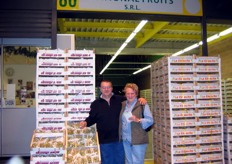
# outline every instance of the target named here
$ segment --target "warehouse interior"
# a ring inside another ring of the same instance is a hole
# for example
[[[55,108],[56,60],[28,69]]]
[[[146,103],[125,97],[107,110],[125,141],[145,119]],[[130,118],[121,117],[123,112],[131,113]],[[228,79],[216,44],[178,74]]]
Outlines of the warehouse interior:
[[[149,14],[114,13],[63,11],[58,11],[49,5],[41,5],[49,2],[43,1],[29,2],[25,0],[18,2],[14,2],[15,5],[5,1],[0,3],[0,11],[1,15],[0,20],[0,36],[2,47],[9,52],[14,52],[16,50],[28,59],[17,60],[11,60],[12,55],[6,54],[2,63],[11,65],[24,65],[23,74],[28,75],[34,78],[35,74],[32,76],[26,71],[36,72],[35,67],[29,67],[36,64],[36,48],[56,48],[56,42],[52,43],[52,40],[56,40],[56,34],[75,34],[75,48],[81,50],[86,49],[95,51],[96,57],[95,65],[96,77],[96,88],[102,79],[108,79],[112,81],[114,85],[115,93],[121,93],[123,86],[128,82],[133,82],[137,83],[140,89],[145,91],[151,88],[151,83],[150,68],[136,74],[132,74],[138,70],[148,66],[159,59],[165,56],[169,56],[201,42],[205,38],[209,38],[216,35],[219,36],[220,33],[232,27],[232,14],[231,12],[232,0],[202,0],[205,7],[203,17],[198,17],[171,15]],[[32,106],[28,106],[20,111],[16,108],[11,110],[5,109],[1,110],[2,121],[0,123],[2,127],[0,138],[2,146],[0,151],[0,155],[8,157],[12,150],[5,143],[19,147],[28,140],[31,140],[31,134],[27,135],[27,140],[24,135],[34,130],[35,114]],[[200,45],[180,55],[190,55],[195,54],[201,56],[220,56],[221,60],[222,79],[232,78],[231,62],[232,46],[232,32],[230,34],[218,37],[215,40],[208,42],[207,46]],[[129,43],[104,72],[100,73],[116,52],[142,20],[149,20],[139,33]],[[20,41],[16,42],[19,46],[9,44],[5,44],[2,40],[9,40],[12,38],[17,39],[26,38],[30,41],[35,38],[44,43],[36,47],[34,42],[27,42],[24,46]],[[22,121],[14,118],[15,114],[24,120],[25,130],[21,130],[20,126]],[[10,76],[6,78],[4,70],[1,75],[7,80],[12,78]],[[10,124],[13,119],[18,126]],[[24,16],[15,16],[24,12]],[[25,127],[29,122],[32,122],[29,127]],[[28,48],[20,50],[20,46]],[[27,9],[21,11],[20,7]],[[16,140],[14,133],[18,134]],[[51,47],[46,47],[46,44],[51,45]],[[29,50],[33,53],[26,54]],[[15,68],[15,75],[17,72],[17,67]],[[25,160],[29,161],[27,155]],[[19,142],[20,139],[25,142]],[[15,149],[13,153],[18,152]],[[24,81],[32,81],[26,79]]]

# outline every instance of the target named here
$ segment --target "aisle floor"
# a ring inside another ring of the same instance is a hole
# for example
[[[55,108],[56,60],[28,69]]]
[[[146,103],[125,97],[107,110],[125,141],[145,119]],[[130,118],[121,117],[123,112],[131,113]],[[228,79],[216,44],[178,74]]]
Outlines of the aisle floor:
[[[1,157],[0,160],[0,164],[19,164],[21,162],[12,162],[10,163],[10,159],[12,158],[5,157]],[[30,158],[28,157],[23,157],[22,160],[23,160],[23,164],[30,164]]]
[[[0,158],[0,164],[9,164],[9,160],[11,159],[9,158]],[[22,164],[30,164],[30,158],[28,157],[24,157],[23,160],[24,163]],[[152,160],[146,160],[144,164],[154,164],[154,161]],[[20,164],[18,163],[10,163],[11,164]]]

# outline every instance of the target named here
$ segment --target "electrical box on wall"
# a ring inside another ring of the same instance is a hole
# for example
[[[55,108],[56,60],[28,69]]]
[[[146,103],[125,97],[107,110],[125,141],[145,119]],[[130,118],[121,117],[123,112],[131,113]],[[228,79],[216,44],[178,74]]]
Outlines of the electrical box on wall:
[[[73,34],[57,34],[57,49],[64,49],[62,50],[66,49],[71,50],[75,50],[75,35]]]

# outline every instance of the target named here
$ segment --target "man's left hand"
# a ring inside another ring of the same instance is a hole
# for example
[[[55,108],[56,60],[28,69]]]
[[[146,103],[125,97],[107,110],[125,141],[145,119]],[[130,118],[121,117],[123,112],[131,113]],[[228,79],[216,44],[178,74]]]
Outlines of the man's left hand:
[[[143,105],[147,104],[147,100],[144,98],[139,98],[138,100],[141,105]]]

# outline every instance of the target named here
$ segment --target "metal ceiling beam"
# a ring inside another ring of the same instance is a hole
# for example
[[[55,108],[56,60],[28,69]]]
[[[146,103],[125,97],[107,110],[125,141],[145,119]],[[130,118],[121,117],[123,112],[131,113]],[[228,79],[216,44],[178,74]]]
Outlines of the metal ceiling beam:
[[[88,22],[89,21],[81,21],[83,20],[75,21],[71,21],[67,20],[63,22],[63,25],[68,28],[72,27],[73,28],[107,28],[118,29],[116,28],[123,29],[127,29],[133,31],[136,27],[140,21],[135,21],[117,20],[109,20],[111,21],[103,20],[106,22],[104,22],[99,19],[97,21],[93,20]],[[143,28],[147,29],[151,29],[153,28],[151,24],[148,24]]]
[[[199,24],[187,25],[168,25],[161,29],[165,31],[166,30],[175,32],[179,31],[184,32],[182,31],[195,32],[201,32],[201,27],[200,22]],[[207,28],[207,32],[214,32],[216,33],[224,30],[228,28],[227,26],[225,27],[219,26],[221,27],[217,26],[208,25]]]
[[[166,48],[159,48],[153,47],[155,48],[125,48],[121,53],[121,55],[169,55],[173,53],[177,52],[181,50],[181,48],[170,48],[172,47]],[[95,49],[97,55],[106,55],[106,54],[110,55],[114,54],[117,50],[116,48],[104,48],[104,44],[103,47],[78,47],[78,49],[90,49],[95,48],[96,50]]]
[[[189,40],[198,40],[198,42],[201,38],[201,35],[185,34],[154,34],[156,35],[151,34],[142,40],[140,42],[139,38],[143,38],[143,34],[142,33],[138,33],[136,37],[139,41],[139,42],[144,43],[148,40],[146,39],[150,39],[150,35],[153,35],[152,39],[162,39],[166,40],[167,39],[171,40],[178,39],[180,40],[184,39]],[[75,34],[76,37],[88,37],[105,38],[115,38],[126,39],[130,34],[131,33],[119,32],[83,32],[67,31],[66,34]],[[140,44],[139,48],[141,46]]]
[[[127,29],[132,30],[136,28],[137,24],[136,22],[94,22],[96,21],[90,22],[84,22],[80,21],[76,22],[72,22],[66,21],[65,23],[64,21],[64,26],[68,28],[68,27],[79,28],[114,28]],[[138,22],[139,24],[139,21]]]
[[[152,38],[152,39],[157,40],[167,40],[171,41],[176,40],[185,40],[185,41],[187,40],[192,41],[190,40],[195,41],[193,40],[198,41],[202,40],[201,39],[201,35],[185,34],[155,34]]]
[[[140,47],[151,38],[157,33],[165,26],[169,23],[167,22],[154,22],[153,25],[153,30],[151,31],[142,31],[144,36],[143,38],[136,38],[136,48],[139,48]]]
[[[92,22],[82,21],[69,21],[63,18],[60,18],[58,19],[59,27],[61,27],[62,31],[67,30],[67,28],[102,28],[123,29],[131,30],[131,31],[137,26],[137,22],[140,22],[138,21],[120,21],[120,20],[108,22],[97,22],[93,20]],[[183,31],[201,32],[201,27],[200,23],[194,23],[188,24],[190,23],[186,24],[169,24],[162,28],[162,30],[177,31]],[[211,25],[209,24],[207,28],[207,31],[210,32],[219,32],[224,30],[229,27],[227,27],[225,24],[225,27],[215,25]],[[147,24],[146,24],[144,28],[142,29],[149,30],[153,30],[153,24],[156,22],[151,22]],[[161,22],[157,22],[155,23],[159,23]]]
[[[65,24],[64,26],[65,20],[64,18],[59,18],[57,22],[58,22],[58,28],[60,29],[58,29],[60,33],[65,33],[66,32],[65,28],[66,30]]]
[[[89,37],[104,38],[118,38],[125,39],[131,34],[128,32],[99,32],[101,31],[95,32],[82,31],[78,32],[72,31],[67,31],[66,34],[75,34],[76,37]],[[142,37],[142,33],[141,35],[140,33],[138,37]]]

